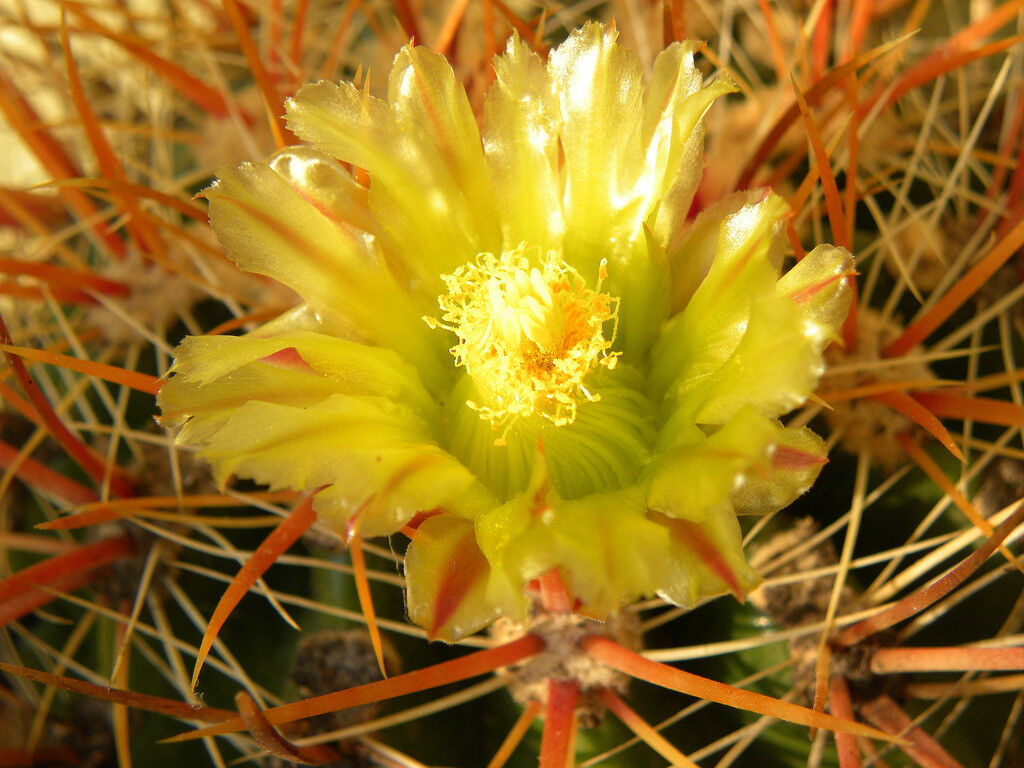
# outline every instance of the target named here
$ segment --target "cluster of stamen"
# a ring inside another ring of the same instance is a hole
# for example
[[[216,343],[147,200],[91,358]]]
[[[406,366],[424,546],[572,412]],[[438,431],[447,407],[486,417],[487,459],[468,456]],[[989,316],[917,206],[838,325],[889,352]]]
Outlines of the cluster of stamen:
[[[438,299],[442,314],[441,319],[425,318],[429,325],[451,330],[460,340],[451,350],[457,365],[464,365],[485,402],[468,404],[497,427],[511,418],[538,413],[558,426],[573,422],[580,397],[593,401],[597,397],[586,389],[583,381],[597,363],[613,368],[617,354],[608,352],[614,340],[618,301],[599,291],[607,272],[602,262],[595,290],[588,289],[583,278],[553,251],[543,255],[538,247],[521,246],[498,257],[486,253],[442,278],[449,292]],[[614,324],[608,339],[604,335],[604,325],[610,321]]]

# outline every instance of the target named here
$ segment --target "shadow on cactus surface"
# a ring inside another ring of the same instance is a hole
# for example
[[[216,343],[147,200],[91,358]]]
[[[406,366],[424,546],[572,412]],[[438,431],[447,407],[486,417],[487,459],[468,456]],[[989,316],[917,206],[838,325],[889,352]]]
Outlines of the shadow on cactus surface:
[[[631,1],[569,4],[310,0],[50,3],[3,0],[0,33],[0,186],[3,504],[0,531],[0,765],[259,765],[508,766],[1019,766],[1024,759],[1024,610],[1020,537],[1024,534],[1024,312],[1024,69],[1021,3],[856,0],[730,4]]]

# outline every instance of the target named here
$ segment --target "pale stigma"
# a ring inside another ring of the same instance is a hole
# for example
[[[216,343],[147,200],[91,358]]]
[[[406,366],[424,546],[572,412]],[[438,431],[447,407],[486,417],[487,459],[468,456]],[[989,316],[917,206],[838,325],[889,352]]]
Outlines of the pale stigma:
[[[598,399],[583,385],[587,374],[599,363],[613,369],[618,353],[609,352],[614,340],[618,301],[600,290],[607,273],[602,261],[594,290],[587,288],[584,279],[553,250],[543,255],[539,247],[522,245],[497,257],[487,252],[442,278],[449,292],[437,299],[442,312],[441,319],[424,318],[429,325],[450,330],[460,339],[450,350],[457,365],[464,365],[480,392],[483,403],[467,403],[497,428],[510,418],[538,414],[560,426],[573,422],[580,399]],[[612,323],[607,339],[604,332],[606,323]]]

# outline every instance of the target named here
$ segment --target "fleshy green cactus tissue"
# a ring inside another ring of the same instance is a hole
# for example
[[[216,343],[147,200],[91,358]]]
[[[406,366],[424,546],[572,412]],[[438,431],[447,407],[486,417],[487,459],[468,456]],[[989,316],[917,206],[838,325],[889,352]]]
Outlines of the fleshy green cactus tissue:
[[[743,559],[737,513],[762,513],[786,505],[813,482],[825,448],[809,430],[784,427],[777,419],[807,399],[823,369],[822,350],[834,339],[848,308],[849,253],[820,245],[781,278],[784,203],[769,191],[735,195],[687,218],[702,166],[703,116],[714,100],[733,89],[723,78],[706,85],[692,62],[696,44],[674,44],[657,56],[648,84],[636,56],[616,43],[614,30],[591,23],[576,32],[544,62],[516,37],[494,63],[496,81],[487,94],[481,129],[447,61],[419,47],[407,47],[395,58],[385,102],[344,83],[306,85],[287,104],[288,126],[310,146],[288,148],[265,162],[225,170],[207,192],[211,221],[223,245],[242,269],[270,276],[295,290],[305,303],[246,336],[186,338],[160,397],[164,424],[179,427],[178,442],[198,449],[225,482],[231,475],[310,493],[319,516],[339,531],[375,537],[417,524],[405,560],[409,614],[434,637],[455,640],[504,615],[521,619],[527,606],[526,582],[556,568],[582,613],[601,617],[640,597],[657,595],[681,605],[726,588],[740,595],[758,580]],[[369,186],[357,184],[342,162],[366,169]]]

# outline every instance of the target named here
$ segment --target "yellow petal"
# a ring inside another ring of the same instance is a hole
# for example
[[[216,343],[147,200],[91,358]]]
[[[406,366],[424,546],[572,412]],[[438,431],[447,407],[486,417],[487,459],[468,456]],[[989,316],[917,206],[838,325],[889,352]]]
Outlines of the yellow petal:
[[[565,178],[564,211],[567,230],[565,245],[566,259],[584,274],[588,273],[585,262],[577,264],[573,258],[595,258],[587,252],[597,248],[602,254],[619,239],[638,236],[646,190],[638,187],[644,161],[641,147],[644,88],[641,68],[634,52],[615,43],[617,32],[589,21],[552,52],[549,58],[549,71],[558,91]]]
[[[300,407],[316,404],[341,391],[338,381],[307,371],[277,368],[261,363],[242,364],[228,375],[206,385],[198,385],[181,376],[172,376],[162,387],[157,399],[163,415],[159,419],[164,426],[177,427],[188,424],[185,436],[179,435],[178,442],[184,445],[199,445],[224,424],[236,409],[251,401]]]
[[[655,393],[675,387],[680,397],[718,370],[738,346],[747,328],[753,302],[764,295],[774,295],[777,270],[772,258],[781,235],[779,220],[786,210],[785,203],[776,195],[762,196],[758,202],[748,205],[743,197],[732,200],[736,207],[726,215],[716,216],[698,230],[692,242],[676,256],[677,260],[702,259],[701,251],[714,242],[714,255],[705,275],[681,312],[667,324],[653,350],[650,384]],[[694,268],[697,274],[705,268],[700,263]]]
[[[781,198],[774,196],[766,196],[764,190],[739,191],[717,201],[703,210],[669,246],[667,255],[672,275],[672,312],[676,313],[685,308],[702,282],[708,277],[712,264],[717,260],[720,245],[734,250],[744,242],[752,242],[749,234],[756,234],[764,223],[773,228],[787,209]],[[776,267],[781,266],[782,239],[772,234],[769,240],[770,252],[767,259]],[[720,237],[727,230],[726,238]],[[760,210],[764,218],[757,215]]]
[[[670,304],[671,276],[666,256],[662,247],[645,227],[638,238],[628,243],[618,243],[611,252],[607,267],[608,277],[604,289],[620,298],[615,349],[621,350],[625,361],[639,365],[669,314]]]
[[[700,598],[728,591],[740,600],[760,582],[760,578],[747,564],[741,545],[741,532],[735,513],[730,504],[721,504],[707,510],[703,523],[697,524],[687,520],[652,516],[664,525],[669,532],[673,556],[685,564],[687,575],[686,591],[675,592],[669,587],[658,593],[664,598],[679,605],[691,606]]]
[[[683,518],[696,523],[705,523],[710,511],[726,503],[747,474],[767,471],[770,451],[777,433],[776,425],[749,407],[738,413],[713,434],[678,445],[652,462],[645,481],[649,509],[672,518]]]
[[[806,337],[804,319],[797,304],[783,297],[771,296],[760,298],[753,303],[748,325],[741,341],[727,360],[710,376],[691,388],[685,396],[697,422],[703,424],[721,424],[746,405],[751,405],[767,416],[779,416],[801,405],[813,390],[824,368],[824,363],[813,342]]]
[[[422,47],[405,46],[396,57],[389,79],[388,91],[396,126],[404,135],[414,137],[419,151],[416,161],[429,176],[444,201],[439,205],[428,199],[428,206],[435,206],[437,216],[456,214],[454,224],[475,254],[500,248],[498,216],[477,125],[464,88],[445,58]],[[452,261],[453,267],[467,260]]]
[[[506,52],[494,60],[495,82],[487,93],[484,114],[484,145],[487,162],[502,215],[502,227],[505,249],[513,248],[523,241],[540,246],[542,250],[559,249],[565,225],[562,213],[562,186],[559,158],[560,115],[552,81],[545,65],[515,33],[509,41]]]
[[[429,638],[454,642],[488,625],[502,614],[501,606],[491,599],[488,590],[491,568],[477,545],[473,522],[450,515],[442,515],[425,521],[419,527],[405,557],[408,613],[413,621],[426,629]]]
[[[369,346],[327,335],[300,330],[264,337],[260,331],[241,337],[209,336],[186,338],[176,350],[172,377],[162,391],[161,400],[166,396],[167,387],[177,388],[192,383],[196,395],[209,396],[221,379],[233,374],[231,384],[244,379],[255,369],[289,369],[317,374],[330,380],[335,391],[354,394],[380,396],[409,405],[431,420],[436,418],[437,406],[420,381],[416,370],[392,350]],[[276,360],[272,357],[288,349],[291,353]]]
[[[643,183],[649,188],[644,217],[658,244],[666,249],[670,239],[685,221],[702,174],[704,128],[702,119],[715,99],[738,89],[724,77],[702,88],[702,76],[694,65],[693,55],[700,45],[693,41],[673,44],[659,54],[654,62],[651,82],[647,93],[642,145],[645,149],[645,170]]]
[[[812,485],[825,462],[826,448],[823,441],[807,428],[789,428],[776,424],[777,432],[773,439],[773,453],[766,471],[754,471],[746,473],[742,484],[732,495],[731,501],[738,514],[764,514],[778,510],[789,505]]]
[[[313,508],[339,532],[357,531],[368,537],[393,533],[417,512],[440,505],[472,515],[494,502],[470,473],[453,458],[432,443],[427,425],[411,411],[381,398],[335,394],[318,403],[304,407],[252,400],[232,410],[224,421],[211,430],[208,422],[191,420],[182,427],[178,441],[198,447],[200,456],[210,462],[221,484],[233,474],[270,487],[316,493]]]
[[[478,131],[464,91],[445,59],[422,48],[406,47],[397,55],[389,81],[389,102],[380,101],[348,84],[321,83],[304,86],[286,104],[289,128],[301,138],[338,158],[367,170],[370,177],[370,206],[393,244],[394,254],[417,279],[413,287],[432,297],[441,291],[440,277],[484,251],[501,252],[500,226]]]
[[[805,335],[814,342],[815,348],[819,351],[839,337],[841,328],[849,311],[852,299],[849,282],[853,269],[853,258],[845,249],[829,245],[818,245],[778,281],[777,292],[790,298],[801,307],[805,323]]]
[[[218,237],[241,268],[273,277],[297,292],[340,334],[349,328],[367,341],[397,349],[434,381],[444,378],[445,351],[442,340],[427,330],[421,319],[422,311],[382,263],[373,241],[353,228],[333,209],[320,209],[304,187],[308,177],[294,175],[306,161],[295,158],[293,163],[246,164],[236,169],[222,169],[219,180],[204,193],[210,202],[210,219]],[[341,197],[352,189],[344,171],[334,162],[321,157],[314,160],[321,183],[333,182],[332,194]],[[318,192],[321,202],[329,193]]]

